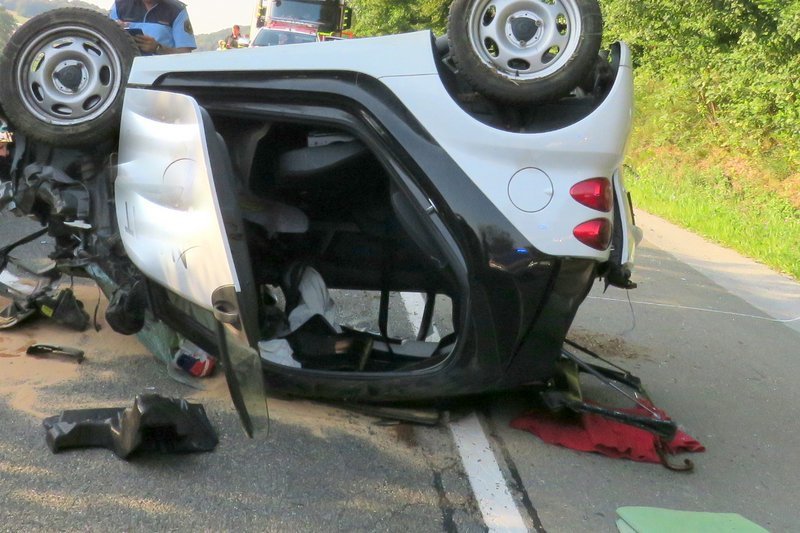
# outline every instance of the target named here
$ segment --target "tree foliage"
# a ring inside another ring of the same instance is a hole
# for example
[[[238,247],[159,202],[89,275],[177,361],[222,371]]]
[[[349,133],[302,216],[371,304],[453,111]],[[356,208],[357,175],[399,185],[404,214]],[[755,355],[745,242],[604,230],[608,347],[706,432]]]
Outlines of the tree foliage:
[[[4,47],[16,27],[15,21],[13,17],[4,7],[0,6],[0,51]]]
[[[355,33],[360,36],[368,36],[394,34],[425,29],[431,29],[438,35],[444,34],[445,30],[450,0],[409,0],[405,1],[389,0],[350,0],[350,4],[354,10]]]
[[[723,143],[754,149],[780,145],[794,155],[800,153],[800,107],[796,98],[800,90],[800,0],[708,0],[701,2],[674,2],[670,0],[603,0],[606,38],[623,39],[630,43],[634,51],[640,83],[660,82],[662,108],[671,109],[677,101],[691,103],[694,108],[687,113],[685,109],[672,118],[666,117],[667,127],[678,130],[693,125],[688,121],[698,116]]]

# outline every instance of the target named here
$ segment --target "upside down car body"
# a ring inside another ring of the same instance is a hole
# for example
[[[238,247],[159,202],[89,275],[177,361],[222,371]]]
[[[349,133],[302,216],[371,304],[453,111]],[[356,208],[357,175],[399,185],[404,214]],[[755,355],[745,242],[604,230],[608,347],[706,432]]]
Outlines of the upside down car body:
[[[291,394],[363,401],[427,400],[542,383],[553,377],[563,341],[579,306],[598,277],[627,289],[638,235],[620,168],[631,125],[633,94],[631,55],[623,43],[595,61],[581,86],[563,96],[525,107],[482,98],[465,88],[446,51],[427,31],[403,35],[187,55],[136,58],[129,73],[115,70],[111,37],[81,47],[101,50],[85,61],[79,52],[53,60],[52,76],[64,87],[69,76],[57,73],[71,65],[90,73],[104,53],[113,56],[97,68],[111,72],[107,85],[120,82],[125,103],[112,122],[120,129],[89,146],[53,147],[53,140],[37,138],[35,127],[20,130],[10,182],[16,209],[38,216],[56,238],[62,267],[95,278],[110,299],[108,321],[118,332],[135,333],[158,321],[223,360],[233,399],[249,432],[263,409],[263,385]],[[295,350],[293,366],[260,358],[259,343],[277,336],[269,317],[288,315],[292,302],[290,272],[298,264],[313,268],[330,288],[380,292],[379,331],[346,330],[332,336],[369,339],[369,351],[326,358]],[[399,291],[424,294],[427,302],[417,339],[393,339],[386,333],[388,294]],[[448,336],[430,341],[430,315],[444,295],[452,311]],[[44,99],[31,98],[26,107],[34,114],[50,104],[45,76],[33,79],[20,68],[17,93],[39,83]],[[69,118],[92,113],[86,106],[46,119],[52,127],[77,132],[84,124]],[[28,55],[69,38],[61,34],[14,52]],[[269,287],[283,287],[286,305],[270,296]],[[23,196],[46,182],[49,195]],[[86,194],[85,201],[51,201]],[[81,90],[52,85],[63,93]]]

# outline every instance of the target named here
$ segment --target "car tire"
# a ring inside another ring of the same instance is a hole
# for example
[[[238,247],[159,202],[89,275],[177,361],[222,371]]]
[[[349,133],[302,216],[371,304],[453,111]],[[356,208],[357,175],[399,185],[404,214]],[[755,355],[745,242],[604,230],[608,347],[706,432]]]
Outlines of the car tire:
[[[577,86],[594,66],[597,59],[602,37],[602,17],[597,0],[454,0],[451,5],[448,21],[448,35],[450,52],[457,71],[473,89],[492,100],[513,104],[529,104],[553,100],[566,95]]]
[[[114,21],[100,13],[83,8],[63,8],[46,12],[30,19],[11,36],[0,58],[0,98],[5,112],[16,129],[31,138],[55,146],[84,146],[98,143],[113,136],[118,130],[124,90],[133,60],[139,53],[135,40]]]

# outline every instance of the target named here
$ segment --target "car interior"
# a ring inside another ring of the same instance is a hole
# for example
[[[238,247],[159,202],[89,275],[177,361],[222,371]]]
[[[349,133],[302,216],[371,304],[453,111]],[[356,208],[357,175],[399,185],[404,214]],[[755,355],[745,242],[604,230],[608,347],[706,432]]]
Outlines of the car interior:
[[[418,208],[410,201],[375,154],[352,133],[312,124],[232,120],[215,116],[214,123],[220,134],[209,142],[223,143],[230,158],[240,210],[245,227],[255,284],[261,288],[260,306],[261,340],[285,337],[293,348],[293,358],[306,369],[369,372],[410,371],[436,365],[450,354],[457,340],[456,314],[459,298],[457,282]],[[370,320],[359,317],[333,325],[317,316],[295,331],[286,331],[286,317],[298,303],[298,285],[303,272],[309,268],[317,272],[334,299],[352,298],[377,304],[369,306]],[[400,293],[413,299],[422,310],[419,323],[405,329],[389,322],[399,315],[396,308],[405,305]],[[440,324],[433,327],[435,314]]]

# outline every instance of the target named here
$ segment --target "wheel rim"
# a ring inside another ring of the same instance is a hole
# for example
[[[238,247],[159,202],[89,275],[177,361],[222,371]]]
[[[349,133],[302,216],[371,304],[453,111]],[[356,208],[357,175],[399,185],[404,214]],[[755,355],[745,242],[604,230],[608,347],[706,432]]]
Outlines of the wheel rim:
[[[483,62],[494,69],[501,76],[518,81],[542,78],[554,73],[568,63],[578,46],[582,30],[580,11],[574,0],[478,0],[469,13],[469,33],[471,45]]]
[[[42,121],[58,126],[73,126],[88,122],[103,114],[113,103],[120,89],[121,83],[122,61],[118,51],[105,37],[80,26],[71,26],[45,31],[22,48],[16,70],[17,88],[27,111]]]

